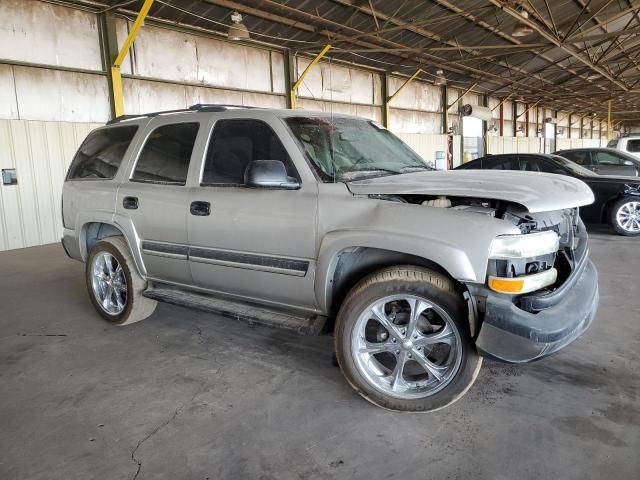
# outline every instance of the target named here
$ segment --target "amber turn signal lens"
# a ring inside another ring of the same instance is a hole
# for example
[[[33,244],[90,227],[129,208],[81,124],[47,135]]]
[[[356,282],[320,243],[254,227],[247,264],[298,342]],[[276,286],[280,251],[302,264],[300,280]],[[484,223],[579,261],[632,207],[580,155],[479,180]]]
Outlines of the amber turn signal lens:
[[[489,287],[496,292],[513,294],[514,293],[519,293],[523,290],[524,284],[524,280],[516,278],[510,279],[494,277],[491,277],[489,281]]]
[[[490,276],[488,280],[488,284],[491,289],[499,293],[512,294],[520,294],[532,292],[543,288],[553,284],[557,279],[557,271],[554,267],[543,272],[512,278]]]

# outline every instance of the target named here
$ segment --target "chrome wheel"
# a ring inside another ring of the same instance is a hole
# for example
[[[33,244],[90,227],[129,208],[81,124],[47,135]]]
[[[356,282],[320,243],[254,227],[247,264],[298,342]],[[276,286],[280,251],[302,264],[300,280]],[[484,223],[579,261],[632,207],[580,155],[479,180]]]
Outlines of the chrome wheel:
[[[93,257],[92,268],[92,288],[95,298],[102,309],[107,313],[111,315],[119,315],[125,308],[127,300],[127,289],[126,278],[122,267],[116,258],[108,252],[100,252]]]
[[[635,233],[640,232],[640,201],[629,201],[629,202],[622,204],[619,208],[616,214],[616,220],[620,228],[626,232]]]
[[[462,343],[458,329],[449,315],[440,307],[420,297],[404,295],[394,295],[378,300],[366,308],[355,323],[351,344],[352,355],[357,368],[371,386],[387,395],[403,399],[423,398],[435,394],[451,382],[460,367],[462,359]]]

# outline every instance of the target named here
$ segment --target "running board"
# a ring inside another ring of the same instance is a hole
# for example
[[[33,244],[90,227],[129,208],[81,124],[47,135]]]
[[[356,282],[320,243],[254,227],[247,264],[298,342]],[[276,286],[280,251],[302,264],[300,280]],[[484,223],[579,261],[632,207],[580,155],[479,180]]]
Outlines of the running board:
[[[324,332],[327,317],[311,314],[298,316],[289,312],[274,310],[252,304],[242,303],[224,299],[206,294],[191,291],[179,290],[174,288],[162,286],[148,288],[143,294],[146,297],[156,300],[176,305],[188,307],[220,315],[252,324],[258,324],[273,328],[281,328],[296,332],[301,335],[318,335]]]

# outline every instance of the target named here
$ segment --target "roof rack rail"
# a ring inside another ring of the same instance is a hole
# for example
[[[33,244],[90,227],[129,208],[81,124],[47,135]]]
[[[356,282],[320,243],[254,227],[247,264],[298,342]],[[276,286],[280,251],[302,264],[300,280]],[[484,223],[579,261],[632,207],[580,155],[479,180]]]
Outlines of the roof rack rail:
[[[195,104],[187,108],[171,110],[160,111],[141,114],[135,114],[121,115],[109,121],[105,124],[109,125],[136,118],[152,117],[164,114],[194,112],[220,112],[229,110],[240,109],[259,108],[249,106],[226,104]]]

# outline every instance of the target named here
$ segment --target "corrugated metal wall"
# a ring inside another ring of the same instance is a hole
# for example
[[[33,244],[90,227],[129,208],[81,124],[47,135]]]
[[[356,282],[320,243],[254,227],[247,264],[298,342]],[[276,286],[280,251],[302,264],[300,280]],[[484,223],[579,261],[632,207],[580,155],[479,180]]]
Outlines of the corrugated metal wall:
[[[88,133],[100,124],[12,120],[0,120],[0,156],[2,168],[16,168],[18,185],[0,185],[0,250],[20,248],[50,243],[59,241],[62,235],[61,212],[61,190],[68,166],[77,149]]]

